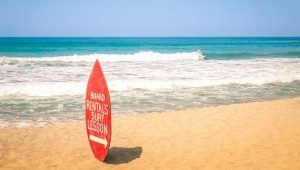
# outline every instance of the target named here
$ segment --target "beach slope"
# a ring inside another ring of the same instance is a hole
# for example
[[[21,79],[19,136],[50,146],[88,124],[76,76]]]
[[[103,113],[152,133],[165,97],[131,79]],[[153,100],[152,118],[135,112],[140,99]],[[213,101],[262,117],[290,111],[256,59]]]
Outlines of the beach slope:
[[[33,127],[4,129],[0,130],[0,169],[20,168],[35,169],[47,169],[51,168],[66,169],[180,169],[300,169],[300,98],[282,100],[229,105],[160,113],[153,113],[137,116],[116,117],[112,119],[112,139],[111,148],[105,162],[100,162],[94,158],[88,143],[84,122],[59,124],[40,127]]]

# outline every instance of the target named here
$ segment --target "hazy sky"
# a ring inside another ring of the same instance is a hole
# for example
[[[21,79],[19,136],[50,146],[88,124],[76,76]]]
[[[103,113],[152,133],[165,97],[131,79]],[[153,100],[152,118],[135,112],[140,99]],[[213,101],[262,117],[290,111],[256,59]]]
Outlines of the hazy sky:
[[[39,0],[0,0],[0,36],[300,36],[300,0],[146,0]]]

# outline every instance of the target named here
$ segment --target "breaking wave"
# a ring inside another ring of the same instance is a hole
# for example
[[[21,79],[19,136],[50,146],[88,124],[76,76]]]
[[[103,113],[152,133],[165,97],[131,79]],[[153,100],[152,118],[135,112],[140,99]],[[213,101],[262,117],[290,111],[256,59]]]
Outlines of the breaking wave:
[[[65,62],[93,62],[97,59],[98,59],[102,62],[111,62],[132,61],[162,61],[183,60],[197,60],[198,58],[197,53],[195,52],[170,53],[162,53],[150,51],[143,51],[138,53],[130,54],[97,54],[99,53],[84,55],[76,55],[78,54],[67,56],[62,56],[40,57],[8,57],[4,56],[0,57],[0,63],[5,63],[15,61],[43,61],[48,62],[46,61],[52,62],[56,61]]]

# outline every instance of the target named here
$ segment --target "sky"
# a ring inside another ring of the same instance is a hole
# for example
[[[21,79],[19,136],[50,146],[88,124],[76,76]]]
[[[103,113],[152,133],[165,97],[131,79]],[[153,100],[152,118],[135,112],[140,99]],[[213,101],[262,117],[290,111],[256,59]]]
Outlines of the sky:
[[[164,37],[172,36],[179,37],[236,36],[300,36],[300,0],[0,0],[0,36],[25,36],[30,37],[41,36],[58,37],[62,36],[91,37]]]

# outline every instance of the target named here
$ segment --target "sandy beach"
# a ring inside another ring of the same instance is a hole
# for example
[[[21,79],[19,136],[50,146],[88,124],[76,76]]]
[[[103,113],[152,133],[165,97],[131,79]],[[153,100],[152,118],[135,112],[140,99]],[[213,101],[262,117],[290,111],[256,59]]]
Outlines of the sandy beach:
[[[0,130],[0,169],[18,168],[33,169],[47,169],[51,168],[64,169],[300,169],[300,97],[282,100],[229,105],[160,113],[150,113],[138,116],[116,117],[112,118],[112,139],[111,148],[105,162],[100,162],[94,158],[88,143],[84,122],[59,124],[40,127],[12,128]]]

